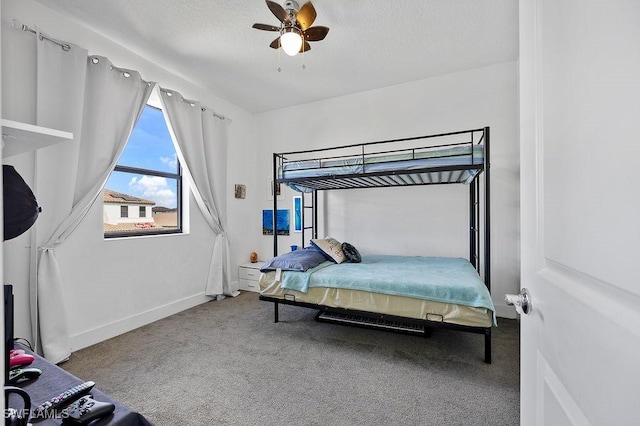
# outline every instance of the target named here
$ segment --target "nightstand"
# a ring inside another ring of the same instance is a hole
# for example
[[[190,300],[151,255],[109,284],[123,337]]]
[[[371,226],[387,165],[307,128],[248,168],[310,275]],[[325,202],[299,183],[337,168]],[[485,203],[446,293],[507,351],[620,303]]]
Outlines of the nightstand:
[[[255,263],[248,263],[240,264],[238,269],[239,285],[239,289],[247,291],[260,292],[258,281],[261,273],[260,270],[261,266],[265,263],[262,261],[258,261]]]

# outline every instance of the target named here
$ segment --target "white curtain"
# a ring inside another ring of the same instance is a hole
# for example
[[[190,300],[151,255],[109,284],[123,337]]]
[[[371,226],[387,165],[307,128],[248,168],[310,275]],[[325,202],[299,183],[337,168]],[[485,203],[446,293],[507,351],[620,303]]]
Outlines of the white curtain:
[[[199,102],[186,100],[178,93],[162,89],[161,94],[165,114],[171,131],[179,148],[180,161],[185,164],[191,177],[192,191],[200,209],[209,225],[216,235],[212,245],[212,252],[205,292],[207,296],[233,295],[234,291],[231,287],[230,272],[229,243],[224,224],[226,208],[226,191],[227,123],[202,107]]]
[[[32,327],[39,327],[40,344],[44,357],[55,363],[65,360],[70,354],[69,335],[64,302],[64,287],[54,249],[73,233],[99,195],[101,190],[125,145],[136,121],[147,101],[153,87],[150,83],[143,81],[137,72],[114,67],[105,57],[87,57],[86,51],[82,62],[87,76],[72,112],[78,115],[74,119],[74,144],[66,149],[55,146],[47,149],[46,153],[38,153],[38,193],[44,193],[44,186],[55,195],[55,205],[60,205],[59,211],[46,222],[46,227],[38,228],[38,244],[40,255],[37,269],[36,292],[37,319],[32,318]],[[66,93],[69,88],[75,93],[78,83],[63,72],[69,61],[68,53],[51,43],[41,42],[42,48],[49,51],[53,46],[56,59],[47,58],[42,74],[38,63],[38,89],[52,90],[54,96]],[[65,103],[42,102],[38,93],[38,110],[49,112],[66,109]],[[66,129],[58,123],[51,122],[50,127]],[[66,175],[63,182],[57,177],[60,173]],[[61,171],[59,165],[65,163],[65,170]],[[78,111],[77,102],[82,106]],[[47,209],[43,206],[43,216]],[[78,62],[74,55],[73,63]]]
[[[70,214],[72,206],[81,133],[87,65],[87,50],[71,45],[70,51],[65,51],[57,44],[35,37],[36,53],[35,97],[36,125],[72,132],[75,138],[35,152],[34,157],[35,182],[33,188],[42,211],[32,230],[31,239],[32,247],[40,247],[44,245],[59,224]],[[61,288],[54,285],[47,285],[47,276],[38,276],[37,267],[37,260],[40,254],[32,252],[30,283],[30,311],[33,343],[38,350],[42,351],[40,335],[51,336],[52,345],[58,344],[67,349],[48,351],[56,362],[62,360],[66,355],[58,357],[58,353],[68,353],[69,340],[63,294]],[[54,264],[50,269],[51,273],[60,276]]]

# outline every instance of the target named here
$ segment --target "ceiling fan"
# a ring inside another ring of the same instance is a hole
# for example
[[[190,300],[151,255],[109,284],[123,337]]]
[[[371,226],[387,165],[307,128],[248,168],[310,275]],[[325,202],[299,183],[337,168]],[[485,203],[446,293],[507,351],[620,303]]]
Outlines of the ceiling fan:
[[[267,24],[255,23],[252,27],[256,29],[267,31],[279,32],[280,36],[271,43],[270,47],[274,49],[282,48],[289,56],[294,56],[299,53],[308,52],[311,48],[308,42],[320,41],[324,39],[329,31],[329,27],[321,26],[311,27],[317,15],[313,4],[309,1],[305,3],[300,7],[296,1],[292,0],[286,0],[283,7],[272,1],[266,0],[267,6],[280,22],[280,26],[275,26]]]

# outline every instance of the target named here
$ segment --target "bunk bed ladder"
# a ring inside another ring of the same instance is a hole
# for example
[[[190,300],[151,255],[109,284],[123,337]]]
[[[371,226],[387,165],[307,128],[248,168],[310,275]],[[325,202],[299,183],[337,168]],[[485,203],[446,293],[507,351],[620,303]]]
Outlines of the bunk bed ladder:
[[[305,230],[311,230],[311,238],[316,239],[318,234],[317,221],[318,216],[317,207],[317,190],[313,190],[310,194],[310,204],[305,204],[306,192],[301,192],[301,202],[302,206],[301,213],[302,228],[301,237],[301,248],[304,248],[306,240]],[[278,255],[277,215],[278,202],[277,204],[276,186],[278,185],[277,178],[278,177],[277,172],[280,161],[282,161],[282,157],[275,153],[274,152],[273,159],[271,192],[273,195],[273,220],[272,224],[273,234],[273,255],[274,257]],[[310,209],[312,213],[311,216],[311,225],[306,227],[305,214],[305,209]]]
[[[307,230],[311,230],[311,238],[313,239],[317,238],[317,190],[313,190],[310,194],[310,204],[306,204],[306,193],[304,192],[301,193],[301,199],[302,203],[301,216],[302,229],[301,240],[301,248],[305,248],[307,240],[305,236]],[[311,225],[307,226],[305,219],[305,212],[307,209],[311,209]]]
[[[477,195],[477,179],[473,179],[475,180],[469,184],[469,261],[480,273],[479,264],[479,259],[478,244],[479,236],[478,219],[479,201]]]

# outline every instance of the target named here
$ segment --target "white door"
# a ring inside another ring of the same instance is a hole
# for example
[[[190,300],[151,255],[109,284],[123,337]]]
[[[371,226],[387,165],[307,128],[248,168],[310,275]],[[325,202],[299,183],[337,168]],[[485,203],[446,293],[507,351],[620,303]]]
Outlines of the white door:
[[[530,289],[533,312],[521,316],[521,424],[526,425],[640,425],[640,0],[520,0],[521,211],[522,273],[521,287]]]

